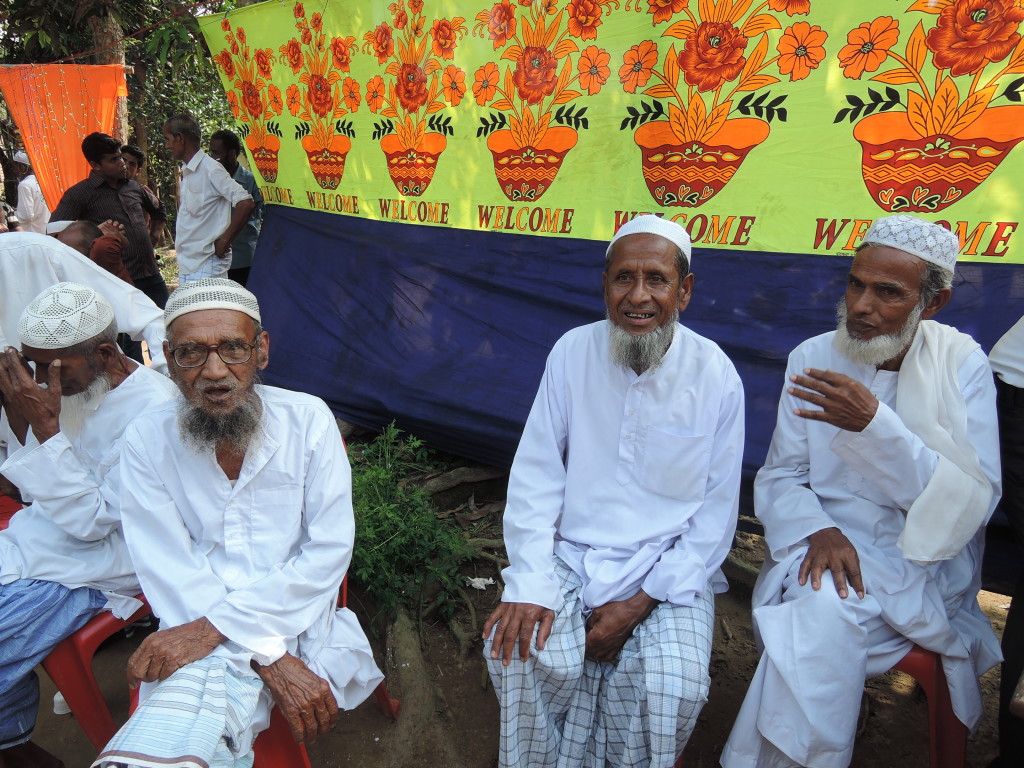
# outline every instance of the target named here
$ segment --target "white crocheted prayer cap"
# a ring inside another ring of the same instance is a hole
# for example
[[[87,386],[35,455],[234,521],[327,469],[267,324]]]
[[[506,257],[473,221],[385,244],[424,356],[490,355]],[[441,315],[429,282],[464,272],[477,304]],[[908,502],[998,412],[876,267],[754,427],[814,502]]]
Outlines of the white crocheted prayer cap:
[[[633,234],[646,233],[658,235],[674,243],[683,253],[689,266],[691,262],[691,240],[689,235],[683,227],[673,221],[651,214],[645,214],[634,218],[621,226],[614,235],[606,250],[606,256],[610,254],[612,246],[621,238]]]
[[[239,311],[249,316],[258,323],[262,323],[257,298],[237,282],[224,278],[204,278],[199,280],[182,285],[173,292],[167,302],[164,315],[165,328],[169,328],[172,322],[179,316],[196,311],[212,309],[226,309]]]
[[[27,154],[24,150],[20,150],[14,153],[13,160],[17,163],[21,163],[26,165],[30,165],[30,161]]]
[[[24,346],[49,350],[64,349],[93,338],[105,331],[114,320],[114,312],[107,300],[87,286],[69,282],[60,282],[44,290],[26,307],[19,320],[18,331],[21,342]]]
[[[897,214],[876,220],[862,239],[864,243],[887,246],[910,254],[951,271],[954,270],[960,247],[959,238],[949,230],[941,226],[907,214]]]

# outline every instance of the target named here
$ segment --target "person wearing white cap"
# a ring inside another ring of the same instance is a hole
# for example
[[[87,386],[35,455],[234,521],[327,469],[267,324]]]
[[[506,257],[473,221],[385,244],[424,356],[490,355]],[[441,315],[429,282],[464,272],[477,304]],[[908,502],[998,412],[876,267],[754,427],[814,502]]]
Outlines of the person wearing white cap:
[[[715,594],[728,588],[720,567],[730,548],[736,524],[744,430],[743,389],[735,368],[719,347],[677,322],[691,299],[694,283],[689,236],[679,224],[648,214],[622,225],[607,247],[603,277],[607,319],[568,331],[553,347],[513,463],[503,530],[509,559],[501,603],[484,624],[485,656],[502,711],[499,756],[500,766],[672,766],[686,744],[707,697]]]
[[[25,150],[18,150],[14,156],[14,162],[18,164],[21,172],[22,178],[18,185],[18,191],[17,216],[23,231],[28,231],[42,234],[46,232],[46,226],[50,217],[50,212],[43,195],[37,178],[31,167],[29,158]]]
[[[941,655],[955,713],[965,729],[974,728],[983,712],[978,677],[1000,660],[998,641],[977,604],[984,528],[1000,496],[1000,469],[994,386],[984,351],[968,336],[930,319],[948,303],[960,240],[944,228],[907,214],[878,219],[865,235],[849,271],[844,299],[837,304],[838,329],[806,341],[791,352],[776,427],[765,465],[755,479],[755,512],[764,525],[767,555],[753,595],[754,621],[762,655],[720,762],[728,768],[753,766],[839,768],[850,765],[865,679],[891,669],[916,645]]]
[[[39,700],[39,685],[33,669],[55,645],[105,608],[124,618],[137,610],[139,586],[120,528],[118,459],[125,426],[138,414],[173,400],[176,391],[168,378],[125,357],[117,347],[115,314],[106,300],[87,286],[64,282],[46,289],[26,307],[18,324],[22,352],[8,346],[0,352],[0,398],[19,447],[0,467],[0,473],[32,500],[0,534],[0,765],[52,767],[61,763],[31,742]],[[26,361],[35,365],[34,380]]]
[[[351,610],[336,607],[338,591],[351,557],[354,535],[350,474],[344,447],[333,416],[321,399],[259,384],[258,373],[268,364],[269,344],[255,296],[230,279],[207,278],[178,287],[165,309],[169,370],[182,395],[177,402],[140,417],[128,432],[122,456],[123,498],[125,539],[138,567],[143,589],[161,624],[128,661],[129,683],[143,682],[140,707],[99,756],[95,765],[250,765],[253,737],[268,725],[271,704],[276,702],[297,741],[311,741],[331,728],[339,708],[350,709],[363,701],[382,679],[365,636]]]

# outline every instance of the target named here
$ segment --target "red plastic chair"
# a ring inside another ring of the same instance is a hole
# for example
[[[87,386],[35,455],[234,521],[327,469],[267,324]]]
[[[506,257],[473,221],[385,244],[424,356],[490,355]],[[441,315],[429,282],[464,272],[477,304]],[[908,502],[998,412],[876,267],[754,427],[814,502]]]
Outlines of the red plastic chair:
[[[391,697],[386,686],[386,682],[382,680],[375,690],[374,694],[377,700],[379,708],[383,714],[393,720],[397,720],[401,707],[401,702]],[[339,597],[339,604],[342,608],[347,606],[348,582],[347,573],[343,580]]]
[[[105,639],[149,614],[151,610],[143,595],[137,596],[144,604],[127,620],[118,619],[106,611],[93,618],[82,628],[58,644],[41,664],[64,697],[85,734],[97,751],[101,750],[117,732],[115,724],[92,671],[92,659],[98,647]]]
[[[272,709],[269,727],[260,733],[254,743],[254,759],[253,768],[311,768],[305,745],[294,742],[288,724],[276,706]]]
[[[8,527],[11,517],[22,508],[22,504],[11,498],[5,495],[0,495],[0,530],[4,530]]]
[[[907,655],[892,668],[911,676],[920,684],[926,695],[929,715],[929,744],[930,768],[963,768],[966,763],[966,752],[968,729],[956,716],[953,711],[947,682],[939,655],[915,645]]]

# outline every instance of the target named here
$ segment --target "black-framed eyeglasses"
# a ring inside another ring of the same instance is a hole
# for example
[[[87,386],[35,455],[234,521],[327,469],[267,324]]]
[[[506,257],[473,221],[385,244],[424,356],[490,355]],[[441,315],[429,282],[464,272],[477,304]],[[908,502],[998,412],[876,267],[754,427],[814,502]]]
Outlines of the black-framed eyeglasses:
[[[227,365],[237,365],[246,363],[251,360],[253,352],[257,347],[258,335],[251,343],[236,341],[226,341],[216,345],[184,344],[170,350],[172,358],[177,366],[184,368],[195,368],[203,366],[207,361],[210,351],[216,351],[219,357]]]

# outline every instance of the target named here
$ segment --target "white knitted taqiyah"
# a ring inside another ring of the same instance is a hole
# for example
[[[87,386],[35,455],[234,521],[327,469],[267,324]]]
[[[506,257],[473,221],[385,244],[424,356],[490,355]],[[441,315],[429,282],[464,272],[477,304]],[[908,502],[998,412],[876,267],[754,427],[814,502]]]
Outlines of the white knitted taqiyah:
[[[606,256],[610,253],[612,246],[620,239],[628,235],[644,233],[659,235],[673,243],[682,251],[689,266],[691,262],[691,240],[686,230],[678,224],[670,220],[651,214],[646,214],[636,217],[619,228],[611,240],[606,250]]]
[[[24,310],[18,323],[18,332],[22,345],[38,349],[64,349],[96,337],[108,328],[114,320],[114,312],[108,301],[92,289],[78,283],[60,282],[42,291]]]
[[[14,153],[13,159],[15,163],[20,163],[26,165],[30,165],[30,161],[27,154],[24,150],[20,150]]]
[[[897,214],[876,220],[863,238],[863,242],[875,245],[887,246],[910,254],[951,271],[954,270],[960,246],[959,238],[949,230],[941,226],[907,214]]]
[[[171,295],[165,307],[164,320],[167,329],[178,316],[196,311],[211,309],[228,309],[242,312],[258,322],[262,323],[258,303],[255,296],[235,281],[224,278],[206,278],[181,285]]]

